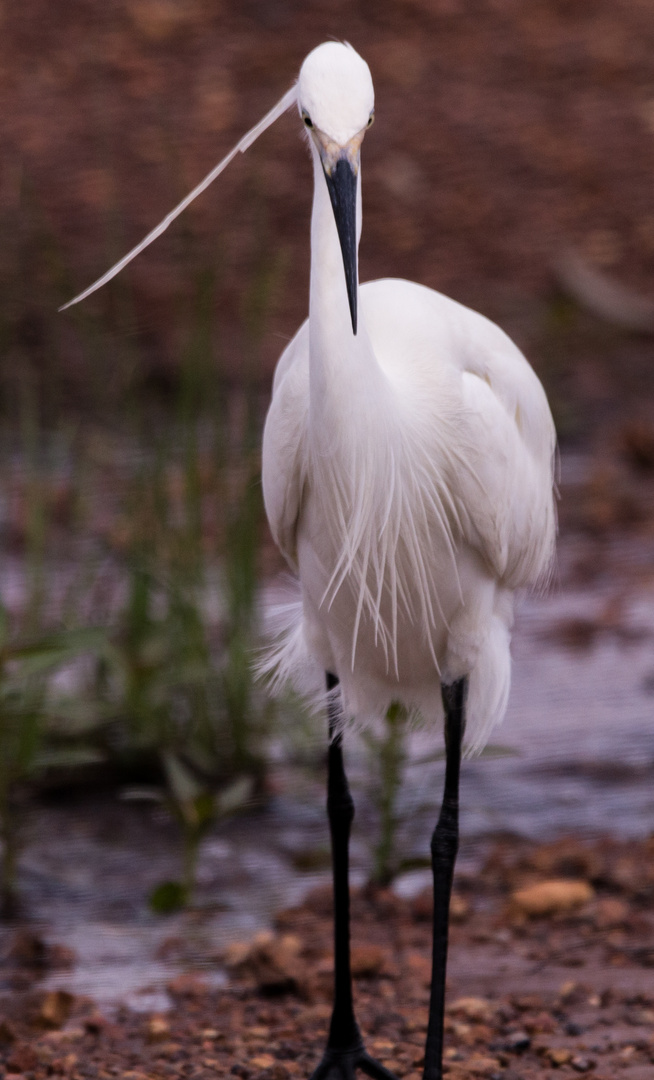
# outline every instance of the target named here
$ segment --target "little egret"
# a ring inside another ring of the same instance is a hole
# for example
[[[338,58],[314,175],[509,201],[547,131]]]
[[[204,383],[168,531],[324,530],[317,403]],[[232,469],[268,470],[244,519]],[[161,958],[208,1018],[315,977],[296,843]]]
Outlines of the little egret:
[[[374,117],[374,92],[368,64],[348,45],[330,41],[312,51],[302,65],[298,83],[140,244],[70,304],[79,301],[109,280],[163,230],[229,163],[290,106],[298,104],[314,165],[309,317],[287,347],[277,366],[263,443],[263,495],[273,537],[296,575],[297,593],[278,606],[278,636],[262,666],[278,683],[292,680],[301,690],[326,697],[329,723],[328,810],[333,854],[335,970],[333,1010],[326,1051],[311,1080],[352,1080],[356,1068],[379,1080],[393,1080],[392,1074],[366,1053],[354,1012],[350,966],[348,847],[354,809],[343,764],[342,733],[350,721],[360,726],[382,719],[389,707],[398,705],[423,722],[444,726],[446,758],[443,804],[431,841],[434,894],[432,980],[424,1071],[425,1080],[441,1079],[449,903],[458,842],[458,788],[462,749],[478,750],[505,711],[510,681],[510,638],[515,590],[546,580],[553,556],[555,524],[553,493],[554,426],[542,386],[516,345],[488,319],[425,287],[396,278],[358,284],[358,249],[362,220],[360,153],[363,138]]]
[[[341,740],[344,724],[374,722],[395,702],[426,721],[445,722],[446,766],[443,805],[431,843],[434,887],[433,968],[424,1080],[442,1076],[443,1021],[449,902],[458,840],[458,779],[463,737],[471,750],[480,746],[506,709],[510,673],[509,650],[514,591],[546,577],[552,558],[555,530],[552,469],[555,435],[545,393],[526,359],[501,330],[485,318],[417,283],[388,279],[358,285],[357,253],[362,221],[360,150],[365,133],[373,119],[374,95],[369,66],[349,45],[327,42],[309,54],[300,71],[297,98],[314,165],[309,316],[279,360],[263,439],[263,484],[265,505],[273,536],[299,580],[299,597],[287,603],[281,640],[268,659],[270,669],[308,689],[316,668],[326,673],[329,721],[328,810],[332,840],[335,912],[335,995],[327,1048],[313,1078],[352,1077],[355,1068],[385,1080],[392,1074],[366,1054],[353,1010],[349,957],[348,844],[353,808],[343,765]]]

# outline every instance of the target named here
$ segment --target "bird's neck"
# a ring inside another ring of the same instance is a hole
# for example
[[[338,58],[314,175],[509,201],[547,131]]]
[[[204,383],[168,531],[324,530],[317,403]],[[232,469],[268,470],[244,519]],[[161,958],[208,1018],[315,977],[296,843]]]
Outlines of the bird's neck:
[[[357,335],[353,332],[342,253],[329,193],[318,155],[314,148],[314,196],[311,226],[310,335],[310,408],[316,417],[335,405],[342,410],[345,401],[353,408],[359,408],[367,400],[374,400],[376,382],[384,382],[366,327],[364,315],[359,305]],[[359,170],[357,194],[357,232],[360,237],[361,223],[361,174]]]

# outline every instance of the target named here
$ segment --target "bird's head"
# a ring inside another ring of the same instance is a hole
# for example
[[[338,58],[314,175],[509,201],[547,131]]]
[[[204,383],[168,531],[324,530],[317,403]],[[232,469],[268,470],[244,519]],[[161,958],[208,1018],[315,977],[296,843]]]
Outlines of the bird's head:
[[[317,47],[306,58],[301,68],[298,83],[298,107],[304,124],[320,158],[334,213],[343,258],[353,331],[357,332],[357,230],[356,221],[357,179],[360,161],[360,150],[364,135],[374,118],[374,91],[369,67],[350,45],[329,41]]]

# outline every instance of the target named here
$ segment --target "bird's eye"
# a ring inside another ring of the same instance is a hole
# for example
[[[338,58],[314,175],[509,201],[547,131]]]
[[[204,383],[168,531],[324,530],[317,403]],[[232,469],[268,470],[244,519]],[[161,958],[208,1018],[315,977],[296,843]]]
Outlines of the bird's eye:
[[[371,113],[368,120],[367,125],[368,128],[372,126],[373,122],[374,122],[375,116],[374,112],[371,112]]]
[[[310,117],[307,113],[303,113],[302,118],[304,123],[307,128],[312,129],[314,125]]]

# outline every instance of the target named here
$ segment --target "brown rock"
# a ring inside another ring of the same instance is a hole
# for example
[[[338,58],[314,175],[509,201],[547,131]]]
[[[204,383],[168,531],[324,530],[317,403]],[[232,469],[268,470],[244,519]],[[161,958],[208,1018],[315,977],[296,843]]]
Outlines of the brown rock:
[[[500,1068],[500,1061],[496,1058],[491,1057],[479,1054],[474,1054],[466,1061],[466,1068],[469,1074],[476,1076],[489,1076],[497,1072]]]
[[[549,880],[515,891],[511,897],[511,906],[514,912],[532,917],[545,916],[577,909],[592,899],[594,894],[592,887],[588,882],[579,880]]]
[[[170,1036],[170,1026],[166,1018],[160,1015],[153,1015],[149,1017],[147,1024],[147,1036],[149,1041],[153,1042],[165,1039]]]
[[[456,893],[452,893],[450,904],[450,909],[449,913],[451,921],[455,923],[462,923],[467,919],[470,913],[470,904],[464,897]]]
[[[571,1067],[576,1071],[581,1073],[586,1072],[593,1068],[596,1062],[593,1059],[580,1055],[576,1055],[571,1058],[570,1063]]]
[[[39,1021],[46,1026],[58,1029],[64,1025],[70,1016],[75,999],[72,994],[64,990],[57,990],[46,993],[41,1001],[38,1016]]]
[[[235,941],[228,946],[222,955],[223,962],[228,969],[236,969],[246,961],[250,953],[251,943],[240,941]]]
[[[545,1055],[550,1062],[557,1068],[570,1062],[573,1056],[571,1049],[560,1047],[554,1047],[547,1050]]]
[[[305,963],[300,959],[301,941],[293,934],[275,935],[269,931],[261,931],[247,947],[233,945],[225,957],[225,963],[234,971],[252,977],[260,990],[268,991],[297,990],[304,984],[307,974]]]
[[[97,1012],[94,1012],[84,1020],[84,1028],[89,1034],[98,1035],[105,1031],[108,1026],[108,1021],[103,1015]]]
[[[588,999],[589,992],[588,987],[573,980],[566,980],[561,986],[559,990],[559,997],[561,1001],[567,1005],[574,1004],[580,1004]]]
[[[594,922],[599,929],[608,929],[624,925],[628,921],[629,915],[629,906],[625,901],[615,897],[605,897],[597,901],[594,914]]]
[[[538,1012],[534,1015],[525,1019],[524,1025],[526,1030],[531,1034],[537,1034],[550,1033],[554,1031],[557,1024],[549,1012],[543,1010]]]
[[[253,1068],[260,1069],[267,1069],[273,1067],[276,1059],[271,1054],[262,1054],[251,1059],[250,1064]]]
[[[170,980],[167,986],[168,991],[174,996],[193,997],[197,997],[205,995],[208,990],[208,985],[205,980],[194,974],[190,973],[183,973]]]
[[[379,975],[385,966],[388,958],[386,950],[380,946],[370,944],[353,946],[351,950],[351,969],[353,977],[357,978],[372,977]]]
[[[478,997],[462,997],[457,999],[449,1006],[448,1011],[450,1013],[463,1016],[468,1020],[486,1022],[491,1019],[495,1011],[493,1005],[485,999]]]

